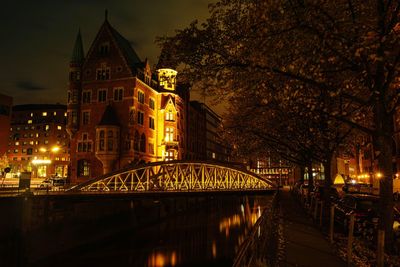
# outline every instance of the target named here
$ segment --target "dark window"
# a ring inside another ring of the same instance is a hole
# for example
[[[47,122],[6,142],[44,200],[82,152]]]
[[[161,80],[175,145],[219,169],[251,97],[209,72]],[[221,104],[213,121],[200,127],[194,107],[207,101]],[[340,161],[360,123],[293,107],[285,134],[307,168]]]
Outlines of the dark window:
[[[153,117],[149,117],[149,128],[153,129],[154,131],[155,127],[155,122]]]
[[[114,101],[122,101],[123,97],[123,89],[121,88],[117,88],[119,89],[114,89]]]
[[[107,98],[107,91],[103,89],[101,90],[99,90],[98,93],[98,102],[105,102]]]
[[[90,120],[90,112],[88,111],[84,111],[82,115],[82,119],[83,125],[88,125]]]
[[[105,139],[105,134],[103,130],[101,130],[99,134],[99,151],[104,151]]]
[[[137,118],[137,123],[141,125],[145,124],[144,123],[144,113],[140,111],[138,111],[137,114],[138,115]]]
[[[150,98],[149,101],[149,106],[153,111],[155,108],[155,103],[154,99]]]
[[[91,91],[84,91],[82,95],[82,103],[85,104],[92,102],[91,101]]]
[[[143,92],[142,91],[138,91],[138,102],[144,104],[145,100],[145,96]]]
[[[146,138],[144,133],[143,133],[140,138],[140,149],[138,149],[142,152],[146,152]]]

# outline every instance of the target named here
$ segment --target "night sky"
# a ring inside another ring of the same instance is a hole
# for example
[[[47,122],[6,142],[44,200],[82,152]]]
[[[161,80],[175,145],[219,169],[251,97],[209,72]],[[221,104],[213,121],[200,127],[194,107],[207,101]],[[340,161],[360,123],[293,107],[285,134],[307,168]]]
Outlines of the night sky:
[[[154,42],[157,36],[172,35],[176,29],[180,29],[188,25],[195,19],[206,19],[208,12],[208,3],[216,1],[209,0],[66,0],[3,0],[0,12],[1,21],[0,26],[2,36],[0,43],[0,93],[12,96],[15,104],[42,103],[66,103],[66,96],[69,61],[78,30],[81,29],[85,52],[86,54],[100,27],[104,21],[104,10],[108,9],[108,19],[111,25],[132,43],[133,47],[141,59],[149,58],[152,67],[156,64],[159,53],[159,49]]]

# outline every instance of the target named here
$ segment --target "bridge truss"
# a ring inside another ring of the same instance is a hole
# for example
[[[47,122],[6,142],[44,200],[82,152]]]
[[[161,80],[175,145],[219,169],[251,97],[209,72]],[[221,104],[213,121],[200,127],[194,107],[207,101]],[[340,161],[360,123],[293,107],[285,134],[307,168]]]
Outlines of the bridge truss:
[[[170,161],[168,162],[157,162],[122,170],[99,177],[76,186],[73,190],[104,192],[135,192],[158,191],[184,192],[193,191],[221,191],[266,190],[275,188],[275,184],[267,179],[260,177],[253,173],[243,169],[221,164],[205,162]]]

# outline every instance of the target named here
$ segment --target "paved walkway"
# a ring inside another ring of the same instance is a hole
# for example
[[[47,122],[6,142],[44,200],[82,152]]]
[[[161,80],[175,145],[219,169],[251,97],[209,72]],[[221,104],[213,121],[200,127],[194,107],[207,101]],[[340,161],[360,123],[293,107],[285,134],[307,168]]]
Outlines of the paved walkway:
[[[291,195],[287,189],[281,190],[281,207],[283,219],[285,246],[286,266],[311,267],[336,267],[347,266],[347,264],[335,255],[333,248],[328,241],[313,223],[312,219],[307,215],[299,203]]]

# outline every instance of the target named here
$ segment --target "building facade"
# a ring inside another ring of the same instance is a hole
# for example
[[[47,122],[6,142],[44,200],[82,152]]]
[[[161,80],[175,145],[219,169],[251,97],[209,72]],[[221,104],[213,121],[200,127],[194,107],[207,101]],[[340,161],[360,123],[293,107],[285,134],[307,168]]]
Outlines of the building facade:
[[[12,173],[16,174],[23,171],[28,171],[32,172],[32,177],[47,178],[51,176],[67,177],[68,173],[69,157],[69,139],[66,130],[66,106],[58,104],[29,104],[27,105],[17,105],[12,107],[12,115],[10,131],[8,138],[8,145],[7,154]]]
[[[81,36],[78,32],[70,64],[70,69],[67,108],[67,130],[70,136],[71,144],[71,166],[70,173],[71,183],[77,183],[131,165],[157,161],[181,159],[185,158],[186,144],[186,119],[188,95],[187,87],[177,85],[177,71],[166,68],[153,72],[147,60],[142,61],[125,38],[112,27],[106,18],[86,55],[84,54]]]
[[[230,160],[230,154],[231,150],[226,142],[221,138],[222,118],[206,105],[197,101],[190,101],[188,120],[188,146],[187,159],[209,160],[222,161],[226,162]]]
[[[13,100],[12,97],[6,95],[0,94],[0,158],[4,156],[5,155],[8,148],[8,138],[10,133],[11,121],[11,113]]]

